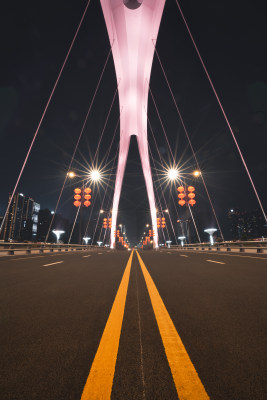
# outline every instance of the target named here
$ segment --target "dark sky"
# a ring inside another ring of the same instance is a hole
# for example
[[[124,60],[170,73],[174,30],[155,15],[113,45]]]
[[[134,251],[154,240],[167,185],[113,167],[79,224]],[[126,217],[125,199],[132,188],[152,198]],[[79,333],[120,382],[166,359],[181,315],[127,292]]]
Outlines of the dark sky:
[[[0,168],[1,172],[0,215],[4,213],[9,193],[13,187],[39,120],[86,4],[85,0],[52,1],[40,2],[32,1],[24,2],[16,1],[1,7],[0,122]],[[267,201],[266,175],[267,95],[267,33],[264,2],[203,1],[187,0],[181,1],[181,5],[236,135],[264,206]],[[257,202],[229,132],[187,33],[174,0],[167,0],[159,33],[157,48],[188,129],[225,235],[229,236],[227,221],[227,210],[232,207],[250,211],[257,208]],[[54,208],[67,166],[109,49],[109,43],[99,0],[92,0],[76,42],[51,103],[19,186],[19,191],[31,196],[44,207]],[[145,223],[149,222],[149,210],[135,137],[133,138],[130,150],[120,207],[119,223],[125,223],[130,239],[134,240],[139,237]],[[110,58],[101,86],[87,124],[75,162],[75,167],[84,170],[89,165],[94,154],[116,86],[116,81],[112,58]],[[195,167],[190,151],[157,60],[153,61],[151,85],[170,143],[176,154],[176,161],[185,166],[188,172]],[[197,204],[194,208],[201,227],[213,225],[213,217],[201,184],[196,181]],[[161,127],[150,97],[149,102],[149,115],[158,145],[167,164],[170,157]],[[118,102],[116,98],[100,149],[99,160],[103,158],[108,149],[119,114]],[[65,192],[60,211],[71,219],[74,212],[71,202],[72,188]],[[171,204],[170,191],[176,196],[175,187],[168,187],[166,195],[174,222],[177,217]],[[150,133],[149,140],[154,158],[159,159]],[[109,159],[115,155],[119,137],[118,132]],[[103,191],[101,188],[96,201],[96,209],[100,208]],[[104,207],[109,209],[110,205],[106,200]],[[110,188],[108,192],[112,199]]]

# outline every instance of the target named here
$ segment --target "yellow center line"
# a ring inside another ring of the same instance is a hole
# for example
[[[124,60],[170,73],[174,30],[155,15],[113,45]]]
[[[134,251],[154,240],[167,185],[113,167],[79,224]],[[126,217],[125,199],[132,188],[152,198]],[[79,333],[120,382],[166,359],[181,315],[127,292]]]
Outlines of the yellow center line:
[[[169,364],[178,395],[180,400],[207,400],[209,397],[199,377],[181,340],[166,308],[152,279],[147,269],[138,252],[137,253],[138,258],[144,276],[151,301],[154,312]]]
[[[133,255],[133,251],[132,251],[127,264],[108,319],[104,331],[87,379],[82,395],[81,400],[103,400],[110,399],[118,350],[122,324],[124,313],[126,298]]]

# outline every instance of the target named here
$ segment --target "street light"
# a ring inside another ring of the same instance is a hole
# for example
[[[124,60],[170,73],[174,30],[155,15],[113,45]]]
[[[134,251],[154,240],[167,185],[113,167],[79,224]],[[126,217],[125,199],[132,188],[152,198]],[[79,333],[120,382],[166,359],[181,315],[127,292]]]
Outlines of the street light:
[[[212,245],[214,244],[213,233],[217,231],[217,229],[213,228],[208,228],[210,229],[206,229],[203,231],[209,234],[210,242],[211,246]]]
[[[199,170],[194,170],[196,171],[192,171],[194,172],[192,173],[194,177],[199,177],[201,175],[201,171]]]
[[[91,238],[89,237],[83,237],[83,241],[84,239],[86,246]]]
[[[173,181],[177,180],[177,179],[179,175],[178,169],[174,168],[170,168],[169,170],[168,168],[167,174],[168,180]]]
[[[103,242],[101,241],[97,241],[98,246],[100,247]]]
[[[68,177],[72,179],[73,178],[76,176],[75,172],[71,171],[70,170],[67,174]]]
[[[169,213],[169,210],[167,209],[164,210],[165,213]]]
[[[149,224],[146,224],[146,227],[149,227]]]
[[[181,240],[181,245],[183,248],[184,244],[184,240],[187,238],[184,236],[179,236],[178,239]]]
[[[99,170],[95,169],[93,171],[92,169],[89,173],[89,176],[91,180],[97,182],[95,181],[100,181],[101,179],[101,174]]]
[[[66,232],[62,230],[53,230],[52,233],[54,233],[56,235],[57,239],[57,242],[58,244],[61,234],[63,234]]]
[[[166,242],[168,246],[168,248],[170,248],[170,244],[173,242],[170,240],[166,241]]]

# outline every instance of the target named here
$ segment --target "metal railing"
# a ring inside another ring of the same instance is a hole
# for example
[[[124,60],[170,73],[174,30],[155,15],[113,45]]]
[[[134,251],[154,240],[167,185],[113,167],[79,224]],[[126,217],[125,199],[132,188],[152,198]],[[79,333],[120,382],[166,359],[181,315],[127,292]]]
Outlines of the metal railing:
[[[10,243],[2,242],[0,245],[0,256],[6,255],[25,254],[47,253],[58,252],[70,252],[90,250],[95,250],[99,249],[103,250],[110,249],[106,247],[101,247],[94,245],[86,245],[64,244],[51,244],[29,243]]]
[[[223,252],[237,252],[266,253],[267,255],[267,241],[239,241],[237,242],[219,242],[212,245],[209,243],[203,243],[185,244],[184,246],[178,245],[171,245],[169,249],[186,250],[204,251]]]

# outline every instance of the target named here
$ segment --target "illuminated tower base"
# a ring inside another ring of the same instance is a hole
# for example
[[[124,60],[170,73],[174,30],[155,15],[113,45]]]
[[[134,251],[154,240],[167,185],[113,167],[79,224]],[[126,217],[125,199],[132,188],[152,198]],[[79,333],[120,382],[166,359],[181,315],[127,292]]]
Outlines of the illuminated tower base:
[[[100,0],[111,44],[117,79],[121,114],[120,121],[120,145],[112,212],[111,247],[114,247],[115,240],[114,233],[116,226],[119,202],[122,184],[128,153],[131,135],[136,135],[147,190],[152,222],[152,228],[155,232],[154,247],[158,247],[158,239],[156,219],[156,209],[151,170],[149,159],[147,136],[147,108],[149,84],[155,44],[163,11],[165,0]]]

